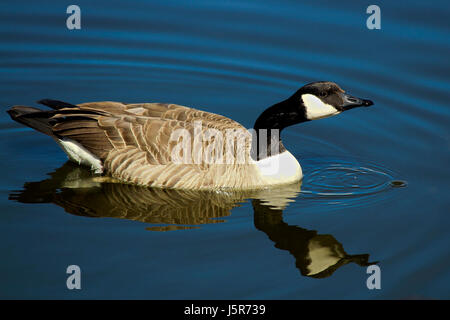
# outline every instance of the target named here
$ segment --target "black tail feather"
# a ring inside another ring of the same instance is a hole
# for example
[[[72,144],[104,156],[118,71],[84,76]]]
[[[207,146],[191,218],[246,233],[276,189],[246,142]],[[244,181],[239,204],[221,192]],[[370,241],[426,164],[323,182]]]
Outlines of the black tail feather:
[[[38,131],[53,137],[59,137],[52,129],[52,126],[59,122],[65,121],[70,119],[70,121],[79,120],[93,120],[86,115],[101,115],[100,111],[88,110],[81,110],[76,106],[65,102],[47,99],[44,99],[37,102],[53,109],[54,110],[42,110],[37,108],[25,106],[14,106],[7,111],[11,118],[16,121],[32,128]],[[62,115],[67,115],[67,117],[63,116],[56,119],[54,118],[55,114]],[[64,108],[66,110],[60,110]]]
[[[50,136],[54,136],[51,127],[49,116],[49,112],[41,110],[37,108],[30,107],[24,106],[14,106],[7,111],[10,116],[13,120],[23,124]]]
[[[47,106],[53,109],[58,110],[64,108],[76,108],[78,107],[74,105],[66,102],[56,100],[48,99],[43,99],[36,102],[38,103]]]

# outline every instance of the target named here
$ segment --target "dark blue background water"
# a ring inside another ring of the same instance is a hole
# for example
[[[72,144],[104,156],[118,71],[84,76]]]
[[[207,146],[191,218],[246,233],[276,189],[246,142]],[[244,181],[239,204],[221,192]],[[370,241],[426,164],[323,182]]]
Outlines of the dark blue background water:
[[[0,5],[0,161],[2,181],[0,185],[0,298],[258,298],[267,299],[352,298],[449,298],[450,273],[448,195],[450,137],[449,133],[450,7],[446,1],[376,1],[381,9],[381,30],[367,30],[366,25],[368,2],[352,1],[195,1],[79,1],[75,3],[60,1],[3,1]],[[48,174],[64,164],[66,157],[51,139],[11,121],[5,111],[13,104],[33,105],[40,98],[53,98],[75,103],[107,100],[133,102],[172,102],[222,114],[251,127],[257,115],[267,107],[287,97],[304,84],[318,80],[335,81],[350,93],[376,101],[374,107],[357,109],[338,116],[289,128],[283,134],[284,145],[301,161],[305,176],[301,191],[283,212],[282,219],[287,225],[330,235],[350,254],[366,254],[381,267],[381,290],[368,290],[366,268],[353,263],[341,266],[330,276],[320,279],[301,275],[291,252],[276,247],[266,234],[255,228],[252,204],[249,200],[232,210],[223,223],[201,224],[200,228],[161,232],[145,230],[153,224],[128,219],[92,218],[67,214],[62,207],[54,204],[25,204],[7,199],[26,183],[48,179]],[[80,265],[82,272],[82,290],[69,291],[66,287],[66,267],[71,264]],[[82,30],[67,30],[66,9],[69,4],[80,5]],[[390,185],[395,180],[406,182],[407,187],[395,188]]]

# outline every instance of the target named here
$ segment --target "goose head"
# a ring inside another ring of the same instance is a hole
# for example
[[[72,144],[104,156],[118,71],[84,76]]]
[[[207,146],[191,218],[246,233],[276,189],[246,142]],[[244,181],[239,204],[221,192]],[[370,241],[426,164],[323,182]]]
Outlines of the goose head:
[[[325,81],[321,81],[308,84],[302,87],[289,98],[268,108],[259,116],[254,125],[254,129],[277,129],[281,130],[288,126],[311,120],[316,120],[332,116],[357,107],[365,107],[373,105],[373,101],[356,97],[346,93],[340,86],[333,82]]]
[[[293,95],[294,104],[296,99],[300,105],[300,109],[303,109],[304,115],[307,120],[314,120],[329,117],[340,113],[344,111],[352,109],[356,107],[365,107],[373,105],[373,101],[360,98],[347,94],[340,86],[333,82],[320,81],[311,83],[304,86]]]

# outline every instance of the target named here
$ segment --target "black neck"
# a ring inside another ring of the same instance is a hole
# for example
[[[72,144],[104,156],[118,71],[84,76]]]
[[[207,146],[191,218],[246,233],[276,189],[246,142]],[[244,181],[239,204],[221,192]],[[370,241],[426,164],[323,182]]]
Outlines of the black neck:
[[[252,158],[255,160],[260,160],[286,151],[286,149],[282,143],[281,138],[281,131],[285,128],[289,126],[303,122],[307,120],[304,108],[301,108],[300,101],[296,101],[295,97],[293,96],[288,99],[274,105],[267,109],[259,116],[255,122],[254,127],[257,142],[252,144]],[[267,146],[267,151],[265,154],[259,145],[264,141],[260,141],[260,139],[266,140]],[[274,130],[278,130],[278,136],[276,133]]]

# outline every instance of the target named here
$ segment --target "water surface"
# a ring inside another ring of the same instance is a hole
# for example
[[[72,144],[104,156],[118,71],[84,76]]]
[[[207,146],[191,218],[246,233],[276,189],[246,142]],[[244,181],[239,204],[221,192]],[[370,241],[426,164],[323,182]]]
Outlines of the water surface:
[[[0,159],[2,177],[0,202],[1,298],[145,298],[160,299],[207,298],[218,299],[415,298],[449,298],[450,275],[448,193],[450,149],[449,120],[450,27],[447,23],[450,9],[446,2],[398,1],[378,1],[382,14],[382,30],[366,29],[366,4],[349,1],[329,2],[241,1],[160,1],[77,1],[82,11],[82,30],[66,29],[66,4],[59,1],[0,3]],[[290,127],[283,132],[283,144],[299,159],[305,175],[303,182],[261,194],[179,192],[116,184],[95,179],[89,172],[70,163],[52,139],[13,122],[4,111],[14,104],[36,106],[35,100],[50,98],[76,103],[107,100],[130,102],[171,102],[225,115],[249,127],[265,108],[288,97],[303,84],[320,80],[335,81],[350,93],[375,101],[374,107],[351,110],[339,116]],[[382,271],[382,290],[366,289],[366,267],[376,262]],[[82,291],[66,289],[66,268],[73,263],[82,269]]]

